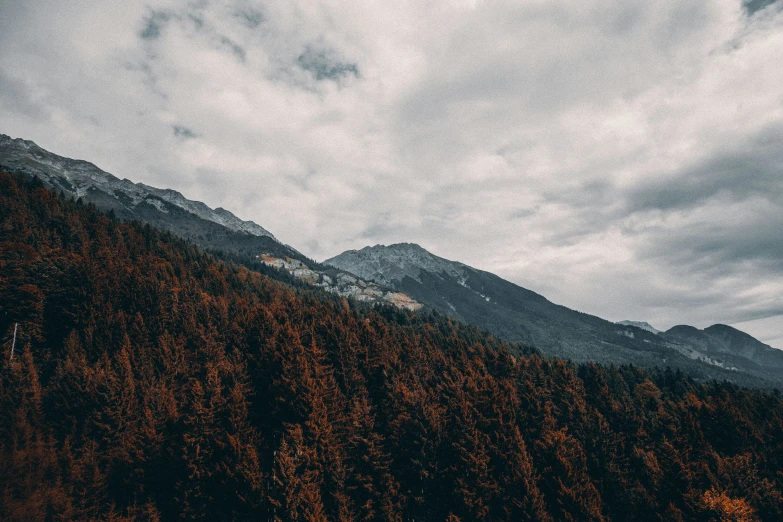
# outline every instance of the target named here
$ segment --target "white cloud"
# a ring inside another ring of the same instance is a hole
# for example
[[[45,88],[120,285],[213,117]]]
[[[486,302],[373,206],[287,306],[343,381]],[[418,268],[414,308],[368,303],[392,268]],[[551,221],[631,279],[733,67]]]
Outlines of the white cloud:
[[[552,2],[472,1],[268,1],[62,2],[44,0],[0,5],[0,132],[30,139],[59,154],[87,159],[120,176],[176,190],[255,221],[309,255],[320,259],[367,244],[414,240],[438,254],[493,271],[568,306],[613,319],[645,319],[664,329],[676,323],[740,323],[768,339],[781,339],[767,318],[779,315],[783,265],[773,261],[783,248],[776,231],[783,208],[780,132],[783,127],[783,70],[774,66],[783,51],[783,16],[777,3],[748,16],[739,0],[614,2],[607,0]]]

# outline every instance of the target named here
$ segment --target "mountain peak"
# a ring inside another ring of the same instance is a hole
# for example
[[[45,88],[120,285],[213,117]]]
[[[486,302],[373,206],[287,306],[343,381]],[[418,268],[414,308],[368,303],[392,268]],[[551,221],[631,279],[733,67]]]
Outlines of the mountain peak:
[[[413,243],[398,243],[387,246],[379,244],[362,248],[361,250],[349,250],[325,261],[324,263],[354,274],[362,278],[385,284],[399,282],[408,277],[419,281],[422,271],[439,274],[444,272],[455,277],[464,277],[465,265],[436,256],[417,244]]]
[[[688,325],[679,325],[672,328],[663,334],[667,338],[674,341],[691,345],[701,352],[711,354],[726,354],[742,357],[768,368],[783,368],[783,352],[763,343],[752,336],[728,325],[716,324],[702,330]]]
[[[386,249],[402,251],[413,251],[424,252],[431,255],[429,252],[418,244],[414,243],[406,242],[402,242],[396,243],[386,246],[382,245],[376,245],[376,247],[386,248]]]
[[[695,327],[688,325],[675,325],[665,332],[668,333],[684,334],[693,335],[698,335],[704,332]]]
[[[720,342],[724,343],[730,351],[741,353],[761,353],[776,349],[764,343],[747,333],[727,325],[721,324],[716,324],[704,329],[704,332]]]
[[[616,323],[617,324],[627,326],[631,326],[639,328],[648,331],[652,333],[657,334],[661,333],[661,331],[655,328],[647,322],[641,321],[624,320]]]
[[[389,253],[393,252],[400,253],[404,252],[421,254],[430,256],[434,255],[416,243],[401,242],[388,245],[378,244],[370,246],[366,246],[358,250],[349,250],[349,252],[385,252]]]
[[[40,148],[36,143],[30,140],[26,140],[21,138],[14,138],[8,135],[0,133],[0,146],[7,146],[11,144],[28,149],[33,148]]]
[[[751,336],[751,335],[730,326],[723,324],[715,324],[704,329],[704,333],[705,332],[712,335],[729,335],[738,338],[748,340],[757,340]]]

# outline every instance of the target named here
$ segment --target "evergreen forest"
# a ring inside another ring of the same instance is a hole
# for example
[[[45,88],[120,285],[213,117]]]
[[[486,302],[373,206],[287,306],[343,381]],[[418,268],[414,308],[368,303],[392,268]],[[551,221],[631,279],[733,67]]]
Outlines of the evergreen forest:
[[[535,348],[510,344],[432,311],[368,307],[243,266],[226,255],[218,257],[148,225],[122,221],[50,191],[34,179],[0,173],[0,521],[102,520],[415,521],[783,521],[783,401],[778,391],[762,391],[717,381],[699,382],[676,370],[574,363],[543,357]]]

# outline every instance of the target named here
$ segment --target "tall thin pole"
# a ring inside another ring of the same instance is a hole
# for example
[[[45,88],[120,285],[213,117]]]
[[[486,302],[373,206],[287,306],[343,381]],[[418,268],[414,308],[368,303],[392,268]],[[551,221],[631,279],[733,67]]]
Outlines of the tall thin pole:
[[[15,323],[15,325],[13,339],[11,352],[9,360],[13,358],[15,346],[16,337],[17,335],[18,323]]]

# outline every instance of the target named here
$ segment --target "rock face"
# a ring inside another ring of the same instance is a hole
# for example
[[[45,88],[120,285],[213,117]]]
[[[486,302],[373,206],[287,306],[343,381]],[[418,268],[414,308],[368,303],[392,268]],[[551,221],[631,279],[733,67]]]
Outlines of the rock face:
[[[533,345],[546,354],[569,358],[574,360],[621,364],[630,363],[645,366],[673,366],[705,378],[720,378],[751,385],[764,381],[783,383],[783,366],[763,365],[760,360],[777,361],[776,356],[783,354],[736,330],[712,327],[703,332],[693,328],[698,334],[684,336],[661,332],[647,323],[628,321],[614,323],[555,304],[538,294],[486,272],[433,255],[418,245],[402,243],[388,246],[379,245],[345,252],[323,263],[352,273],[365,279],[387,285],[410,296],[417,301],[455,318],[479,326],[507,340]],[[727,338],[720,351],[712,347],[719,332]],[[728,354],[728,346],[732,346],[734,356]]]
[[[465,265],[435,256],[416,244],[408,243],[399,243],[387,247],[380,245],[372,247],[366,247],[360,250],[350,250],[324,262],[326,264],[339,267],[362,278],[390,285],[401,282],[407,277],[419,282],[423,272],[438,274],[444,274],[451,278],[464,281],[469,267]]]
[[[405,294],[388,290],[375,283],[365,281],[348,273],[333,268],[324,270],[312,269],[300,260],[289,258],[277,258],[269,254],[262,254],[257,258],[266,265],[285,271],[301,280],[335,294],[355,299],[355,301],[379,304],[390,304],[400,308],[415,311],[423,306]]]

